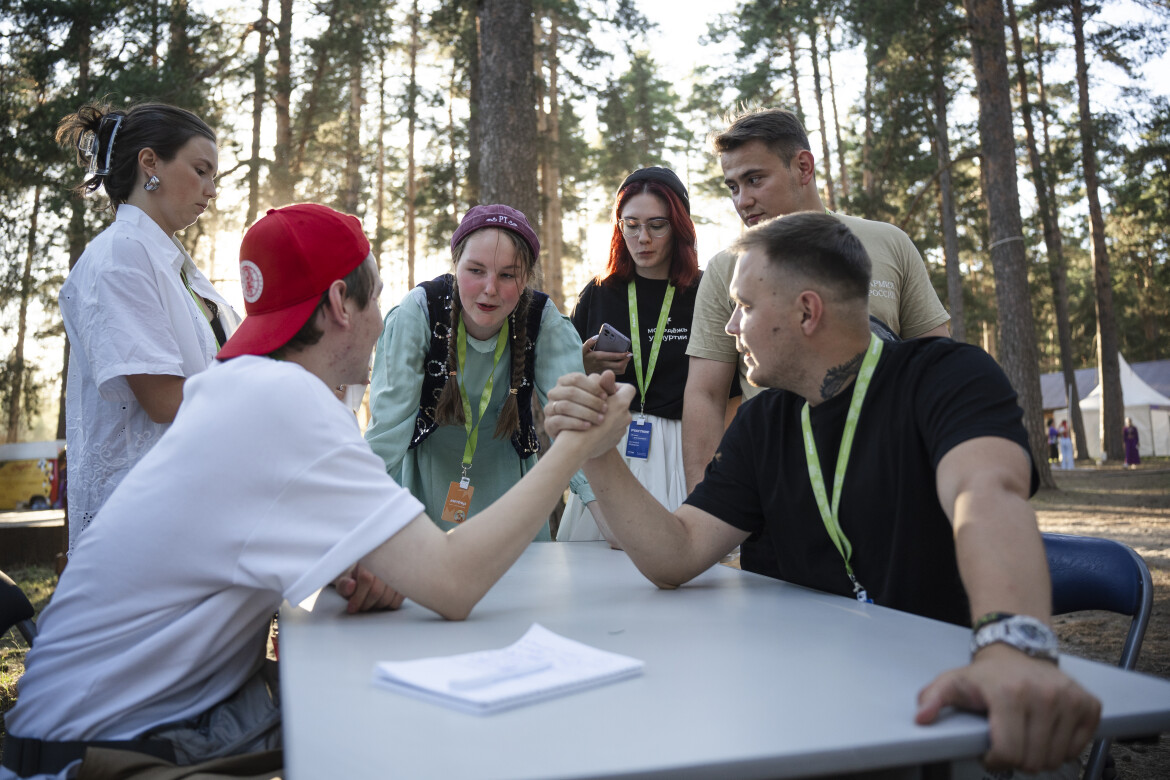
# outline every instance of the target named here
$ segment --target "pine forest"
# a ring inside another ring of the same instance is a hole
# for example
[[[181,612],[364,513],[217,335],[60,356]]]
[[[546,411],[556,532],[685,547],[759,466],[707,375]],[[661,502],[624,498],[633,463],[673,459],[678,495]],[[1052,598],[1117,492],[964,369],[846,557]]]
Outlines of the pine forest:
[[[824,204],[833,210],[892,223],[906,230],[923,255],[956,339],[982,346],[1000,361],[1018,391],[1034,443],[1043,451],[1039,374],[1102,367],[1107,458],[1121,458],[1118,352],[1131,362],[1170,358],[1170,104],[1165,51],[1170,8],[1164,0],[740,0],[698,3],[621,0],[0,0],[0,104],[5,145],[0,158],[0,402],[9,441],[64,438],[62,398],[68,351],[56,302],[60,286],[87,243],[113,219],[100,200],[71,193],[85,173],[53,137],[59,119],[95,99],[117,106],[154,99],[191,109],[217,130],[220,192],[210,212],[178,237],[225,296],[238,295],[237,254],[242,232],[269,208],[304,200],[324,203],[361,217],[386,281],[385,312],[414,284],[448,269],[450,237],[464,211],[478,203],[505,202],[524,211],[541,235],[540,285],[567,313],[582,285],[605,264],[614,190],[628,172],[650,164],[674,168],[690,189],[702,264],[742,230],[706,139],[738,108],[781,107],[795,111],[808,130]]]

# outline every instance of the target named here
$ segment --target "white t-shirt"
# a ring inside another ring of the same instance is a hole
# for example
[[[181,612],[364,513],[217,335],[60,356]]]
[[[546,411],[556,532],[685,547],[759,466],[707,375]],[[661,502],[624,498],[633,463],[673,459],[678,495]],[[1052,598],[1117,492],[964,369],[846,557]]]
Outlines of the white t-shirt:
[[[263,661],[268,623],[283,599],[298,604],[401,529],[424,510],[420,502],[386,475],[383,463],[363,439],[354,415],[321,380],[296,364],[247,356],[216,365],[187,382],[184,401],[170,430],[120,484],[81,540],[40,623],[37,643],[29,652],[16,706],[5,716],[10,734],[55,741],[132,738],[157,725],[197,715],[236,691]]]
[[[196,293],[217,303],[228,336],[240,319],[196,266],[178,241],[165,233],[144,211],[124,203],[118,207],[116,220],[90,243],[60,289],[59,303],[71,349],[66,397],[66,433],[68,452],[69,547],[71,555],[79,536],[126,473],[156,443],[168,425],[152,422],[131,391],[125,376],[137,374],[191,376],[209,367],[218,349],[211,326],[180,279],[183,270]]]

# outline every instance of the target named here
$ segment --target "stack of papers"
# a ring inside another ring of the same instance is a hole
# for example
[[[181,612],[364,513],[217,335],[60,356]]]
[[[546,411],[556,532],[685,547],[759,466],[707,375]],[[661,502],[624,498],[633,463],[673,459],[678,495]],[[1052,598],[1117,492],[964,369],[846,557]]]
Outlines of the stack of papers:
[[[644,661],[598,649],[560,636],[534,623],[521,639],[506,648],[441,657],[378,663],[374,672],[375,684],[418,698],[475,714],[485,715],[639,675],[644,667]]]

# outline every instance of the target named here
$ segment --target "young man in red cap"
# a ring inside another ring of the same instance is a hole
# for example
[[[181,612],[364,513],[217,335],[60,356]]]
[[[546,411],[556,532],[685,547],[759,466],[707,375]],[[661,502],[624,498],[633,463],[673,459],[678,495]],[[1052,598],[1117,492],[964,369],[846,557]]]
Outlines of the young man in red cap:
[[[616,403],[596,431],[562,436],[524,479],[494,504],[448,535],[435,528],[418,501],[386,475],[382,461],[366,444],[350,410],[333,395],[338,386],[368,382],[370,353],[383,326],[377,301],[382,282],[358,219],[321,206],[305,204],[270,211],[246,234],[241,249],[241,278],[248,317],[217,356],[221,362],[186,383],[183,402],[171,429],[126,478],[101,511],[102,518],[82,540],[42,618],[16,706],[6,715],[7,736],[0,778],[67,775],[93,744],[162,756],[181,765],[280,745],[275,679],[263,656],[268,621],[284,599],[296,604],[335,579],[351,610],[398,606],[406,596],[450,619],[462,619],[523,551],[583,461],[615,446],[629,421],[628,398]]]

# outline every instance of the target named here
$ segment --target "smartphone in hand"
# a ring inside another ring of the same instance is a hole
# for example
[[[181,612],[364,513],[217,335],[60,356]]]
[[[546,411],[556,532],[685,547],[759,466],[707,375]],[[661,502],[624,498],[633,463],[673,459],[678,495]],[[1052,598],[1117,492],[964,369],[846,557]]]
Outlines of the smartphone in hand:
[[[625,353],[629,351],[631,344],[631,340],[615,328],[606,322],[601,327],[598,338],[593,347],[594,351],[604,352]]]

